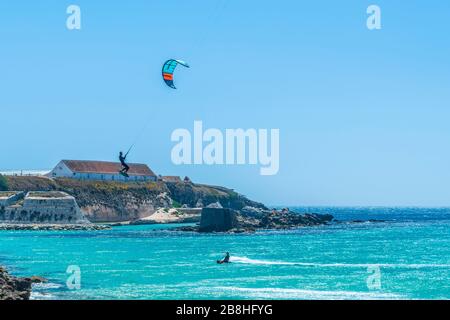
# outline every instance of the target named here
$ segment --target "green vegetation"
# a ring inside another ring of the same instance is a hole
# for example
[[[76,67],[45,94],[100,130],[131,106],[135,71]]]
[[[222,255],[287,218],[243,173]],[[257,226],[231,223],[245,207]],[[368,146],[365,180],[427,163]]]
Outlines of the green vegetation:
[[[8,181],[6,177],[0,174],[0,191],[5,191],[9,190]]]
[[[180,203],[175,200],[173,200],[172,203],[173,208],[181,208],[182,206]]]

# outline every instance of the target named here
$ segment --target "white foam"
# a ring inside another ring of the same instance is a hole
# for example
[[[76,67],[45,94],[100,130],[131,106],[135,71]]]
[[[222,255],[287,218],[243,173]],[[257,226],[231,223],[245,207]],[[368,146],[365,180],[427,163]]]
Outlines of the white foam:
[[[343,291],[326,291],[316,290],[298,289],[276,288],[254,288],[232,287],[214,287],[213,289],[222,291],[230,291],[234,294],[241,294],[247,298],[260,299],[313,299],[336,300],[359,299],[359,300],[382,299],[403,299],[400,295],[391,293],[373,292]]]
[[[36,284],[32,284],[32,291],[30,297],[31,300],[52,300],[56,297],[52,294],[44,291],[46,291],[50,289],[58,289],[62,287],[62,285],[55,283],[34,283]]]
[[[58,289],[62,287],[62,285],[55,283],[36,283],[32,285],[33,290],[39,290],[54,289]]]
[[[365,268],[375,266],[387,268],[410,268],[414,269],[421,268],[450,268],[450,264],[409,264],[399,263],[395,264],[383,263],[371,263],[373,264],[361,263],[354,264],[348,263],[320,263],[298,262],[288,262],[278,261],[260,260],[252,259],[245,257],[232,256],[234,257],[230,257],[230,262],[237,263],[245,264],[264,265],[289,265],[294,266],[317,267],[331,267],[354,268]]]
[[[231,256],[233,257],[230,257],[230,262],[237,263],[247,264],[264,265],[295,265],[298,263],[290,262],[272,261],[251,259],[246,257]]]

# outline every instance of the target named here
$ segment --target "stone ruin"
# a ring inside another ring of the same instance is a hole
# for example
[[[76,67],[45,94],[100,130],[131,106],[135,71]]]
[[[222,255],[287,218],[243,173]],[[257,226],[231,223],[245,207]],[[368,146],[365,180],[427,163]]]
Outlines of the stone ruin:
[[[75,198],[66,193],[57,191],[49,191],[29,192],[25,194],[25,192],[0,192],[0,223],[17,224],[86,224],[90,223],[81,210],[76,202]]]

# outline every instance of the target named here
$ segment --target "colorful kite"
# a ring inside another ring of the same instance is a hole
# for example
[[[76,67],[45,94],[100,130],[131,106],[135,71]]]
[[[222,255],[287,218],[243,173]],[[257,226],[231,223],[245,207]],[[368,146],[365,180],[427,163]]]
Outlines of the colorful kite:
[[[170,59],[164,63],[162,70],[162,75],[164,80],[167,85],[173,89],[176,89],[173,79],[174,75],[174,72],[177,66],[177,65],[181,65],[185,67],[189,68],[189,66],[186,62],[179,60]]]

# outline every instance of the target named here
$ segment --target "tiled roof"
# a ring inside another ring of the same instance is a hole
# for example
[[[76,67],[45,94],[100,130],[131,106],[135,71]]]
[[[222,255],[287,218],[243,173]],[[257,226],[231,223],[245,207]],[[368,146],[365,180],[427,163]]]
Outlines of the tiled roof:
[[[162,180],[166,182],[180,182],[182,181],[180,177],[178,176],[162,176]]]
[[[64,160],[62,161],[72,172],[81,173],[91,173],[112,174],[116,174],[123,168],[119,162],[93,161],[69,160]],[[129,163],[130,169],[128,172],[129,175],[138,176],[156,176],[152,170],[145,164],[141,164]]]

